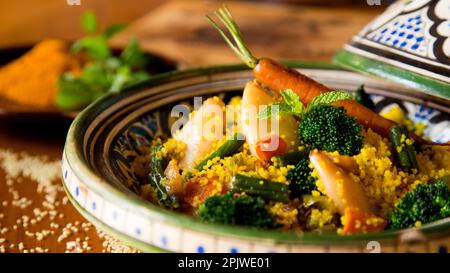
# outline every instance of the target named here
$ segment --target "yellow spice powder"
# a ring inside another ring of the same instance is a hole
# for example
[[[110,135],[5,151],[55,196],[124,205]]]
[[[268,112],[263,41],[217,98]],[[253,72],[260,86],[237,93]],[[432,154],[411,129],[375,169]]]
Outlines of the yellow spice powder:
[[[53,39],[49,39],[41,42],[23,56],[0,69],[0,96],[7,100],[23,106],[28,106],[36,108],[53,108],[55,97],[57,93],[57,81],[61,74],[67,71],[71,71],[77,73],[80,71],[80,64],[75,57],[69,54],[68,49],[68,45],[64,41]]]

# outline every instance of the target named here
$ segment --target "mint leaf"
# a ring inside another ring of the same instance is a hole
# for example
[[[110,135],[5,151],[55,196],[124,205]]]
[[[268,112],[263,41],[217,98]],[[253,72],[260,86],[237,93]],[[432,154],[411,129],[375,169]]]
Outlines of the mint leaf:
[[[84,82],[79,79],[73,78],[73,76],[67,74],[63,74],[58,81],[58,93],[55,99],[55,102],[58,107],[65,111],[72,111],[77,110],[86,106],[93,101],[93,94],[91,89]]]
[[[131,71],[129,66],[123,66],[118,68],[117,72],[114,76],[112,83],[109,89],[109,92],[116,93],[120,91],[126,83],[130,80],[131,76]]]
[[[300,100],[298,96],[295,92],[290,89],[286,89],[281,91],[281,95],[287,104],[291,106],[294,106],[300,102]]]
[[[81,17],[81,25],[84,31],[91,34],[96,32],[98,24],[97,23],[97,19],[95,15],[92,11],[87,11],[83,13]]]
[[[72,51],[76,53],[82,50],[86,51],[92,59],[97,60],[102,60],[106,59],[111,56],[111,51],[108,45],[105,37],[101,36],[87,36],[75,42],[72,47]]]
[[[150,79],[150,75],[147,72],[143,71],[138,71],[133,73],[132,72],[130,80],[125,84],[123,89],[138,84],[147,80]]]
[[[126,28],[126,24],[114,24],[106,28],[104,32],[103,31],[103,36],[104,36],[108,39],[112,37],[116,34],[122,31]]]
[[[147,60],[145,55],[140,48],[138,42],[136,38],[132,38],[128,43],[120,56],[124,63],[129,65],[133,67],[141,67],[145,66]]]
[[[304,114],[304,106],[299,97],[292,89],[281,90],[281,94],[287,105],[288,104],[289,105],[291,109],[289,113],[294,115],[301,116]]]
[[[351,94],[341,91],[332,91],[324,93],[323,93],[317,96],[308,104],[307,111],[308,111],[314,107],[321,104],[331,104],[331,103],[343,100],[349,99],[353,99],[353,97]]]
[[[95,88],[102,90],[107,90],[111,83],[107,72],[104,68],[103,64],[100,62],[92,62],[94,63],[87,64],[83,69],[80,78],[83,82]]]
[[[268,105],[259,112],[259,118],[264,119],[270,118],[272,115],[277,116],[280,114],[287,114],[291,113],[291,108],[287,103],[283,102],[277,102],[270,105]]]

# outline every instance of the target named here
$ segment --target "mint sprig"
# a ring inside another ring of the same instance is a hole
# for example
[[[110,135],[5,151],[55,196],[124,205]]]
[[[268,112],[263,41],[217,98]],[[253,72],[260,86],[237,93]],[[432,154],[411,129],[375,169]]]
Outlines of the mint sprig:
[[[98,25],[96,16],[95,15],[92,11],[85,11],[81,16],[81,25],[82,27],[85,32],[93,34],[93,33],[97,32]]]
[[[353,99],[353,96],[351,94],[341,91],[332,91],[320,94],[319,96],[315,97],[307,107],[301,102],[299,97],[294,91],[290,89],[285,90],[281,91],[281,95],[284,100],[283,102],[278,102],[271,104],[264,108],[259,112],[259,118],[269,118],[273,115],[275,116],[285,114],[289,114],[297,116],[303,118],[305,114],[313,108],[319,105],[324,104],[330,104],[339,101],[349,99]]]
[[[321,104],[330,104],[339,101],[349,99],[353,99],[353,97],[351,94],[341,91],[332,91],[324,93],[323,93],[313,99],[309,105],[308,103],[307,111]]]
[[[71,50],[73,54],[82,53],[89,58],[89,62],[84,65],[80,75],[73,75],[69,72],[62,74],[58,82],[58,93],[56,99],[56,105],[64,111],[75,111],[83,108],[102,95],[108,93],[117,93],[128,87],[146,80],[150,78],[150,74],[146,70],[149,60],[143,51],[142,51],[136,38],[131,39],[118,57],[113,51],[108,43],[111,38],[125,28],[125,24],[114,24],[101,31],[98,26],[98,20],[92,11],[87,11],[81,15],[81,25],[86,35],[75,41],[72,45]]]

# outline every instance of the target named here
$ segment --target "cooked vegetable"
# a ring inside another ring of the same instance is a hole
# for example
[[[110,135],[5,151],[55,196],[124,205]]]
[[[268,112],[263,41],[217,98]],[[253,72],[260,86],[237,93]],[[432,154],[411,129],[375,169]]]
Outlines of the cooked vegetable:
[[[382,218],[378,217],[372,213],[363,211],[359,209],[351,207],[347,207],[344,214],[343,221],[342,219],[343,224],[343,228],[342,230],[344,234],[353,234],[362,233],[375,232],[384,230],[387,224],[386,220]]]
[[[245,194],[258,196],[266,200],[285,202],[289,202],[289,194],[288,185],[282,183],[276,182],[271,181],[266,179],[245,175],[240,174],[236,174],[233,179],[231,192],[234,193],[245,193]]]
[[[289,186],[293,196],[299,196],[305,194],[311,194],[311,191],[317,189],[316,184],[316,178],[312,177],[311,174],[312,170],[309,166],[310,163],[309,158],[305,158],[296,164],[295,168],[289,170],[288,174],[286,178],[291,182]]]
[[[338,151],[342,154],[347,155],[353,155],[359,153],[362,146],[361,126],[357,123],[355,119],[345,114],[345,109],[341,107],[334,107],[328,104],[353,97],[349,94],[341,91],[333,91],[322,94],[314,98],[308,106],[304,107],[298,96],[291,90],[283,90],[281,93],[285,101],[271,104],[269,108],[278,106],[279,108],[277,115],[284,114],[290,114],[298,116],[301,119],[299,132],[304,142],[315,148],[331,152]],[[274,109],[259,112],[259,118],[266,118],[272,116]]]
[[[170,160],[166,168],[165,169],[164,174],[167,180],[166,179],[165,187],[169,195],[175,195],[177,196],[182,194],[183,192],[184,181],[179,169],[177,160],[171,159],[173,160]]]
[[[201,175],[203,176],[198,176],[193,178],[188,181],[185,185],[183,196],[183,200],[192,207],[196,208],[208,198],[214,195],[222,193],[222,191],[218,190],[216,185],[213,181],[218,178],[213,176],[209,178],[205,175]]]
[[[285,115],[275,118],[260,118],[258,115],[260,109],[277,102],[277,97],[264,88],[255,81],[251,81],[246,84],[244,91],[241,105],[242,111],[242,131],[246,138],[246,140],[250,147],[252,154],[262,160],[267,161],[273,156],[283,154],[289,152],[296,151],[299,145],[299,137],[297,132],[291,129],[298,126],[295,118],[291,115]]]
[[[358,154],[362,147],[361,127],[354,118],[347,115],[344,108],[321,104],[313,108],[305,114],[303,121],[300,124],[299,131],[304,142],[318,149],[330,152],[337,151],[343,155],[353,155]]]
[[[265,139],[257,141],[256,145],[255,146],[255,153],[258,158],[264,161],[268,161],[274,156],[286,153],[288,149],[287,144],[282,137],[274,135]]]
[[[418,169],[418,165],[416,157],[416,153],[413,145],[413,141],[408,137],[408,133],[407,129],[405,125],[397,125],[392,127],[390,133],[390,139],[393,147],[393,151],[395,156],[396,162],[399,167],[405,170],[410,171],[413,169]]]
[[[223,110],[224,112],[225,105],[221,99],[217,97],[206,99],[203,104],[190,118],[188,122],[182,127],[181,131],[174,135],[174,139],[182,141],[186,144],[186,149],[184,158],[181,159],[180,163],[180,167],[184,169],[191,169],[195,167],[197,162],[208,155],[214,147],[214,143],[223,137],[225,124]],[[207,124],[209,128],[205,128]]]
[[[312,207],[320,209],[326,209],[330,211],[336,210],[329,198],[323,195],[316,195],[306,194],[301,196],[302,204],[305,208],[310,208]]]
[[[244,195],[237,196],[231,193],[213,196],[207,199],[199,208],[199,215],[202,220],[206,222],[215,223],[241,225],[250,226],[258,228],[274,228],[276,225],[273,216],[269,213],[265,207],[265,203],[263,199],[259,197],[255,197]]]
[[[398,229],[411,227],[436,221],[450,216],[450,189],[449,191],[450,175],[437,180],[435,183],[425,184],[420,184],[413,190],[407,193],[402,197],[389,217],[389,224],[392,229]]]
[[[280,166],[295,165],[304,159],[307,159],[309,155],[309,148],[304,148],[303,150],[299,151],[292,152],[281,155],[279,155],[272,157],[272,162],[273,162],[275,166]]]
[[[314,98],[310,104],[306,107],[305,107],[296,93],[289,89],[280,92],[285,102],[280,102],[274,103],[269,106],[259,113],[259,118],[266,118],[271,117],[274,112],[278,115],[282,115],[289,114],[297,116],[301,119],[304,119],[306,113],[317,106],[325,104],[330,104],[339,101],[353,98],[352,95],[342,91],[331,91],[320,95]],[[277,111],[273,108],[276,106],[279,108]]]
[[[216,150],[209,155],[203,160],[195,167],[197,170],[201,170],[206,166],[209,161],[217,157],[222,158],[233,155],[239,148],[241,148],[245,141],[245,139],[243,135],[239,133],[235,133],[231,139],[227,140]]]
[[[276,92],[281,92],[282,90],[291,89],[297,94],[305,105],[308,105],[314,98],[323,93],[331,91],[329,88],[300,73],[273,60],[266,58],[259,58],[254,57],[243,41],[242,35],[229,10],[225,7],[216,10],[215,14],[225,26],[234,41],[230,40],[224,31],[208,16],[207,17],[212,26],[219,32],[234,52],[251,68],[253,68],[253,73],[257,80]],[[354,100],[342,100],[332,104],[335,106],[343,106],[346,110],[347,114],[355,118],[362,126],[370,128],[384,137],[388,137],[390,128],[396,123],[382,117]],[[410,136],[418,143],[422,144],[428,142],[410,132]]]
[[[362,210],[360,211],[373,213],[374,211],[367,198],[361,185],[354,181],[351,176],[338,166],[324,153],[317,150],[313,150],[310,155],[310,159],[312,164],[317,171],[325,189],[325,194],[332,199],[335,205],[341,214],[345,213],[347,207],[352,207],[356,209]]]
[[[351,172],[355,174],[359,174],[359,167],[357,163],[354,158],[350,156],[340,155],[333,153],[324,153],[331,159],[332,159],[334,163],[343,169],[348,172]]]
[[[355,99],[356,101],[362,105],[373,111],[375,111],[375,105],[374,103],[367,93],[365,92],[364,85],[362,85],[356,90]]]
[[[165,164],[163,159],[160,154],[161,152],[162,146],[159,145],[152,148],[150,156],[150,171],[148,177],[149,182],[152,186],[156,194],[155,198],[159,205],[163,206],[170,209],[176,209],[179,207],[179,203],[177,197],[173,195],[168,194],[164,184],[167,180],[164,174],[164,170]]]
[[[297,73],[282,67],[275,71],[265,71],[260,77],[279,76],[273,86],[282,86],[286,85],[287,89],[271,91],[264,83],[253,80],[247,83],[242,98],[233,97],[227,106],[217,97],[206,100],[203,105],[191,113],[189,121],[162,146],[155,146],[151,152],[151,163],[150,184],[141,185],[138,192],[143,197],[170,207],[171,195],[179,198],[183,212],[190,215],[196,215],[205,222],[252,226],[258,228],[277,228],[281,231],[348,234],[358,234],[385,230],[388,224],[393,228],[416,226],[450,216],[450,176],[444,177],[436,183],[422,185],[421,181],[427,182],[438,174],[449,174],[450,146],[420,146],[416,161],[411,136],[402,126],[380,127],[391,135],[395,153],[383,136],[369,128],[363,128],[357,119],[347,114],[347,108],[338,105],[352,101],[353,95],[343,91],[332,91]],[[217,11],[219,17],[228,27],[237,44],[232,44],[221,30],[222,34],[233,49],[252,67],[257,71],[264,61],[254,58],[242,42],[240,33],[227,9]],[[133,162],[133,166],[148,165],[147,149],[142,149],[142,158]],[[359,101],[368,105],[369,98],[361,86],[357,93]],[[363,109],[362,115],[367,108],[356,103],[352,109]],[[393,164],[393,154],[401,163]],[[304,94],[300,92],[299,85],[306,90]],[[151,145],[161,145],[159,141],[153,141]],[[141,172],[138,178],[145,177],[146,172]],[[422,165],[417,170],[417,162]],[[370,122],[377,118],[369,117]]]

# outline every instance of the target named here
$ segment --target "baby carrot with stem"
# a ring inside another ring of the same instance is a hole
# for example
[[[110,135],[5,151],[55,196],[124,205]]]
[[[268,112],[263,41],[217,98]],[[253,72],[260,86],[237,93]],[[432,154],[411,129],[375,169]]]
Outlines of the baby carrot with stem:
[[[219,27],[215,21],[208,16],[206,16],[211,24],[221,35],[232,49],[249,67],[253,69],[253,73],[257,80],[264,84],[274,91],[279,92],[286,89],[292,89],[300,98],[303,104],[307,105],[317,96],[323,93],[331,91],[331,89],[298,72],[298,71],[287,67],[269,58],[256,58],[247,47],[244,42],[242,35],[228,8],[224,6],[214,13],[225,26],[234,42],[230,39],[224,31]],[[345,108],[348,115],[352,116],[363,126],[371,129],[384,137],[389,137],[389,131],[396,123],[381,116],[351,99],[331,103],[335,106],[341,106]],[[410,133],[410,137],[420,144],[430,143],[413,133]]]

